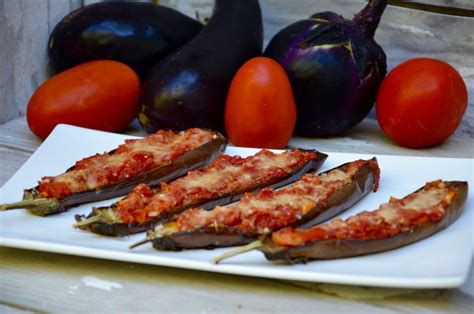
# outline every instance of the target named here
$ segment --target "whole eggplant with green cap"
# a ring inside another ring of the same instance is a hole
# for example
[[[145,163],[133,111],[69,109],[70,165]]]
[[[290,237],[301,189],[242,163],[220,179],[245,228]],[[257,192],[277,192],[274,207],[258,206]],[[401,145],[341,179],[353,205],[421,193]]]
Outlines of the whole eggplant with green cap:
[[[283,29],[274,36],[269,43],[264,54],[280,63],[288,74],[294,93],[298,114],[295,131],[296,135],[321,137],[339,134],[353,127],[367,116],[373,106],[378,88],[386,73],[386,57],[384,51],[374,40],[374,35],[382,14],[387,4],[387,0],[369,0],[365,8],[350,21],[333,12],[325,12],[314,14],[310,18],[299,21]]]
[[[59,72],[85,62],[101,59],[108,59],[125,63],[135,70],[143,78],[155,65],[169,54],[193,38],[203,28],[201,23],[173,9],[149,3],[129,2],[101,2],[82,7],[72,12],[66,16],[56,25],[49,38],[48,49],[51,64],[54,71]]]
[[[181,130],[194,126],[224,131],[224,110],[227,92],[233,77],[241,65],[251,58],[261,54],[263,43],[263,30],[260,6],[257,0],[216,0],[213,14],[206,26],[195,38],[162,61],[154,68],[143,86],[141,110],[139,116],[139,121],[146,131],[150,133],[162,128]]]

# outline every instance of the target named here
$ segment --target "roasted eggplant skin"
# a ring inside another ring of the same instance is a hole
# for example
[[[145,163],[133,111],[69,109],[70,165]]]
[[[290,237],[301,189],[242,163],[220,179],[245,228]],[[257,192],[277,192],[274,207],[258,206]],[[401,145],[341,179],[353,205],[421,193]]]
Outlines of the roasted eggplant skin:
[[[247,244],[256,240],[260,235],[256,233],[245,233],[232,228],[221,228],[205,227],[187,231],[178,232],[159,238],[153,240],[152,244],[155,249],[166,251],[180,251],[184,249],[211,249],[223,247],[228,247]]]
[[[150,222],[142,225],[136,225],[121,223],[110,224],[103,222],[95,222],[80,228],[86,229],[94,233],[111,236],[124,236],[145,231],[149,228],[159,224],[164,223],[171,219],[174,215],[179,213],[188,208],[199,207],[206,210],[210,210],[219,205],[223,205],[237,201],[247,192],[255,192],[263,188],[278,188],[289,184],[299,179],[305,174],[309,172],[315,171],[320,168],[329,155],[313,150],[303,150],[309,152],[314,152],[317,156],[317,158],[306,163],[301,167],[290,173],[285,177],[280,180],[276,180],[262,184],[256,184],[244,190],[238,191],[234,193],[222,195],[218,198],[204,203],[195,203],[190,205],[178,207],[168,214]],[[102,208],[96,208],[93,210],[106,210],[111,207],[104,207]],[[91,217],[95,215],[93,211],[87,218]],[[249,237],[241,235],[244,239]]]
[[[257,249],[262,251],[267,259],[274,262],[283,263],[305,263],[312,260],[332,259],[359,256],[382,252],[398,248],[418,241],[430,236],[435,233],[444,229],[450,225],[461,215],[463,208],[463,204],[467,197],[468,191],[468,186],[467,182],[459,181],[451,181],[447,183],[447,188],[456,190],[456,196],[451,202],[443,219],[435,223],[428,223],[410,230],[385,239],[369,240],[341,239],[335,240],[319,241],[296,247],[286,247],[277,245],[267,236],[263,241],[263,246]]]
[[[50,36],[48,46],[48,51],[52,67],[55,72],[59,72],[85,62],[101,59],[108,59],[118,61],[126,64],[133,68],[142,79],[155,65],[169,54],[192,39],[203,28],[201,23],[189,17],[170,8],[149,3],[129,2],[101,2],[82,7],[65,16],[56,26]]]
[[[135,186],[140,183],[146,183],[150,185],[157,185],[163,182],[168,182],[181,176],[185,175],[188,171],[202,167],[206,165],[224,151],[227,145],[227,139],[217,132],[215,132],[215,138],[178,158],[173,162],[164,166],[147,172],[135,177],[128,181],[100,188],[100,189],[73,194],[63,199],[58,200],[52,199],[50,200],[56,204],[45,206],[37,206],[26,209],[31,213],[38,216],[46,216],[63,212],[72,207],[87,203],[113,198],[127,194],[132,191]],[[23,200],[31,200],[41,198],[38,190],[38,186],[25,190]],[[74,170],[73,166],[66,171]]]
[[[325,204],[318,204],[315,208],[311,209],[300,219],[296,222],[287,226],[307,228],[320,223],[339,214],[352,206],[371,191],[377,183],[379,173],[375,173],[373,168],[366,164],[358,170],[351,181],[344,186],[341,190],[329,197]],[[177,251],[185,249],[192,249],[199,248],[212,249],[220,247],[239,246],[247,244],[258,239],[262,235],[256,234],[243,234],[241,231],[230,228],[214,228],[207,227],[191,230],[181,231],[169,234],[152,240],[153,247],[159,250],[170,250]],[[348,166],[348,162],[336,168],[343,169]],[[374,162],[377,159],[373,158]]]
[[[366,164],[354,174],[353,179],[349,182],[341,189],[332,194],[327,200],[324,205],[319,204],[314,208],[306,213],[302,218],[290,226],[292,227],[307,228],[314,226],[335,216],[351,207],[371,191],[375,191],[378,187],[378,179],[379,173],[374,173],[374,169],[370,165]],[[349,162],[338,167],[339,169],[343,170],[347,169]],[[375,156],[372,161],[377,162]]]

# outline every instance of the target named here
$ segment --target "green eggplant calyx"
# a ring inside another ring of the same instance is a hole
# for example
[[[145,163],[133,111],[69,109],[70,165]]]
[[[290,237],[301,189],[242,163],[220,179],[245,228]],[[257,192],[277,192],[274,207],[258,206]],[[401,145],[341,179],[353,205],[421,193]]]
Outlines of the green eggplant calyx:
[[[93,214],[83,220],[78,220],[76,224],[73,225],[74,228],[80,228],[94,223],[99,222],[110,224],[119,223],[123,223],[117,216],[115,211],[112,208],[102,209],[93,208]]]
[[[37,215],[44,216],[56,211],[62,207],[58,199],[40,198],[34,199],[27,199],[17,202],[6,204],[0,204],[0,211],[4,211],[14,209],[24,208]]]

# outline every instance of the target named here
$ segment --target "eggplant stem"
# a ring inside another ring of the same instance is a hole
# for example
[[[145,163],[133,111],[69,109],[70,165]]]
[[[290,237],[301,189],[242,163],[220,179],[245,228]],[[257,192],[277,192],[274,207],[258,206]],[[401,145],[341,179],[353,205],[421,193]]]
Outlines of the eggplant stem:
[[[176,231],[176,223],[174,222],[170,222],[166,224],[165,225],[161,224],[157,226],[152,230],[149,230],[149,235],[144,239],[133,244],[129,246],[129,249],[132,249],[143,244],[153,241],[155,239],[163,237],[172,233]]]
[[[94,215],[90,217],[80,221],[76,221],[78,222],[72,226],[78,228],[79,228],[92,224],[96,222],[101,222],[109,224],[119,223],[123,222],[117,217],[116,213],[112,207],[108,207],[110,208],[105,208],[101,209],[97,208],[93,208],[93,211]]]
[[[24,200],[12,203],[4,204],[0,204],[0,211],[4,211],[14,209],[25,208],[27,209],[39,207],[54,207],[58,205],[58,201],[56,199],[40,198],[36,198],[38,199]]]
[[[130,249],[140,246],[144,244],[152,241],[156,238],[160,237],[159,231],[163,229],[163,225],[158,225],[154,230],[150,230],[146,233],[148,233],[148,235],[146,238],[135,243],[130,245],[129,248]]]
[[[367,5],[354,17],[353,21],[358,24],[365,25],[366,33],[372,37],[373,37],[380,21],[382,15],[388,3],[388,0],[369,0]]]
[[[81,220],[74,224],[73,225],[74,228],[79,228],[84,226],[89,225],[95,222],[101,221],[102,219],[102,217],[98,215],[93,215],[95,216],[92,216],[83,220]]]
[[[246,252],[251,251],[260,247],[263,245],[262,241],[258,240],[255,241],[250,243],[246,245],[240,247],[227,253],[218,256],[212,260],[212,264],[217,264],[223,260],[232,257]]]
[[[153,241],[155,238],[154,236],[151,236],[147,237],[137,242],[130,245],[129,248],[130,250],[149,242]]]

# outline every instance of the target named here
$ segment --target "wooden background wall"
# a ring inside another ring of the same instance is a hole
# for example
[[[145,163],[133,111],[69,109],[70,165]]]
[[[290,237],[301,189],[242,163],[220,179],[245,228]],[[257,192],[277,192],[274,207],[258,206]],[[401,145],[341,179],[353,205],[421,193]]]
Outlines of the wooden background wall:
[[[461,126],[457,132],[474,139],[474,0],[426,0],[404,1],[392,0],[383,17],[375,38],[387,53],[389,69],[407,59],[422,56],[434,57],[450,62],[461,74],[469,88],[469,106]],[[47,40],[50,32],[57,22],[70,11],[83,5],[98,1],[96,0],[0,0],[0,124],[23,115],[29,98],[36,87],[48,77],[48,61],[46,53]],[[265,44],[280,29],[289,24],[316,12],[329,10],[340,13],[346,17],[351,17],[364,6],[365,0],[260,0],[263,14],[265,33]],[[173,7],[189,15],[203,19],[211,15],[213,4],[213,0],[160,0],[160,4]],[[368,118],[374,118],[373,112]]]

